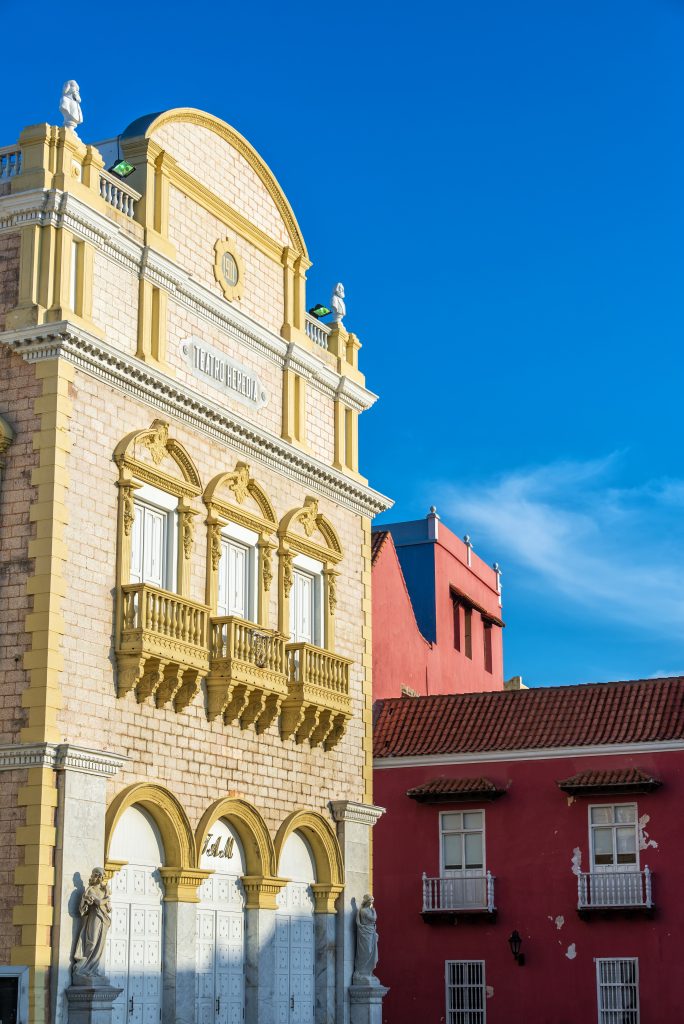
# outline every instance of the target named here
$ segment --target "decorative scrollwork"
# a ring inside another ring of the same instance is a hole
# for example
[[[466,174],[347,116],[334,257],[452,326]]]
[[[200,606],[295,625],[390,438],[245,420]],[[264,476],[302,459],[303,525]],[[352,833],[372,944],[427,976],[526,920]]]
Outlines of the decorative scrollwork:
[[[238,463],[235,470],[228,482],[228,487],[233,493],[237,502],[242,505],[249,493],[250,476],[248,464],[242,463]]]
[[[317,528],[318,510],[318,501],[314,498],[305,498],[304,510],[299,514],[298,518],[303,527],[307,537],[311,537]]]
[[[213,571],[217,571],[222,554],[221,535],[221,527],[219,523],[215,523],[210,526],[211,535],[211,562]]]
[[[144,444],[149,450],[153,461],[155,465],[159,465],[167,453],[167,446],[169,438],[169,426],[168,422],[156,418],[152,423],[150,435],[145,439]]]
[[[270,589],[273,577],[271,548],[269,546],[265,546],[262,550],[262,573],[263,587],[265,591],[269,591]]]
[[[288,597],[292,588],[294,581],[293,570],[292,566],[293,560],[292,554],[288,553],[283,553],[281,556],[283,568],[283,589],[285,597]]]
[[[125,536],[130,536],[135,518],[135,508],[133,499],[129,488],[124,494],[123,503],[123,524]]]
[[[186,512],[183,518],[183,545],[184,555],[186,560],[190,558],[194,541],[194,533],[195,529],[194,516],[190,513]]]

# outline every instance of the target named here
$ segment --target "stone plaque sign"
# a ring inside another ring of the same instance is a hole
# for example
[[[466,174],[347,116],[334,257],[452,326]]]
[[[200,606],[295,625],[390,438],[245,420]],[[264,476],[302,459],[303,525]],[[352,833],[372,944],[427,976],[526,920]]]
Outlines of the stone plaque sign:
[[[195,337],[189,337],[182,342],[182,350],[192,373],[199,379],[207,381],[224,394],[254,408],[260,408],[267,404],[268,395],[256,373],[239,363],[211,345]]]

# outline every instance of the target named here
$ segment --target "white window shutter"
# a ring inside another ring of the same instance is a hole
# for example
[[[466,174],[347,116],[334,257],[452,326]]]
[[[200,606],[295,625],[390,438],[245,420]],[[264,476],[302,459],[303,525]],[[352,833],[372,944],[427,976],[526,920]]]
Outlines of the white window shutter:
[[[229,552],[230,560],[230,614],[246,618],[247,558],[247,552],[245,548],[231,543]]]
[[[146,506],[144,510],[143,531],[143,577],[145,582],[160,588],[164,587],[165,549],[165,514]]]
[[[218,615],[225,616],[229,615],[228,608],[228,586],[229,564],[229,550],[230,546],[227,540],[222,539],[221,544],[221,558],[219,566],[218,581],[218,594],[217,607]]]
[[[144,507],[138,503],[134,503],[134,512],[135,512],[131,536],[131,552],[130,579],[132,583],[141,583],[143,578],[142,559],[142,537],[144,514]]]

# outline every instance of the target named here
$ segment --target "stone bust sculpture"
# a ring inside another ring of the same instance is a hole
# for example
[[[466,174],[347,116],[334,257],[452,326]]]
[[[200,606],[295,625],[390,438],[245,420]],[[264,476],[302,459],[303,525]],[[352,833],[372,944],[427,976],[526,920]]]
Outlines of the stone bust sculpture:
[[[79,87],[76,81],[70,80],[65,83],[62,90],[59,109],[63,116],[64,120],[64,127],[74,130],[83,120],[82,112],[80,105],[81,101]]]
[[[112,905],[109,887],[105,880],[105,874],[102,868],[97,867],[92,870],[88,885],[80,899],[79,910],[82,923],[77,945],[72,974],[74,984],[107,985],[108,981],[100,967],[105,951],[106,938],[111,924]]]
[[[334,289],[331,299],[331,308],[334,314],[333,319],[335,323],[341,323],[346,313],[346,307],[344,299],[345,295],[344,287],[342,283],[337,283]]]
[[[365,894],[357,913],[356,924],[356,947],[353,980],[353,985],[379,985],[379,981],[373,973],[378,961],[378,938],[376,926],[377,914],[374,908],[374,900],[372,894]]]

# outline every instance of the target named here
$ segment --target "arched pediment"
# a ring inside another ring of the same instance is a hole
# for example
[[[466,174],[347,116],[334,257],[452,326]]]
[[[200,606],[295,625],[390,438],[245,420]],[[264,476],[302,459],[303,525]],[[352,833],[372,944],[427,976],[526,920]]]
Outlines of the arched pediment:
[[[176,108],[162,112],[146,115],[132,122],[121,136],[124,143],[137,139],[149,139],[165,127],[170,125],[185,124],[194,125],[216,135],[240,155],[262,184],[276,208],[295,252],[308,261],[308,254],[302,233],[289,202],[275,176],[265,162],[247,140],[229,124],[214,115],[192,108]]]
[[[275,510],[265,491],[251,475],[249,464],[238,461],[234,470],[220,474],[212,479],[205,490],[203,499],[210,512],[239,523],[257,531],[271,533],[277,529],[277,519]]]
[[[105,821],[105,861],[109,861],[109,855],[111,840],[119,820],[127,808],[138,805],[146,811],[154,821],[162,838],[166,860],[165,866],[182,869],[195,868],[195,846],[192,831],[184,811],[175,796],[162,786],[149,783],[137,783],[128,787],[115,796],[107,809]]]
[[[302,507],[291,510],[282,518],[278,530],[278,535],[281,541],[310,556],[325,562],[339,563],[343,556],[343,549],[337,532],[328,518],[319,512],[318,499],[312,496],[307,496]]]
[[[132,475],[143,481],[180,496],[192,497],[201,493],[201,481],[195,464],[182,444],[170,436],[170,424],[165,420],[155,419],[149,428],[131,432],[119,442],[114,453],[114,459],[122,472],[128,469],[128,476]]]

